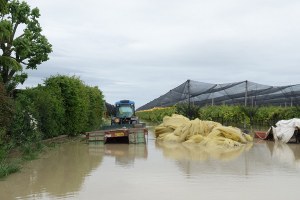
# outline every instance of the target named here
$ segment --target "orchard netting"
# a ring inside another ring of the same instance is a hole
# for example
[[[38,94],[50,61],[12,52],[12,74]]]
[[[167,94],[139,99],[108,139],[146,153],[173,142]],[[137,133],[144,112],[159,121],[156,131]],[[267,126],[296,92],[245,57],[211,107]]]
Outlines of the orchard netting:
[[[138,110],[147,110],[156,107],[165,107],[172,106],[179,103],[191,103],[194,105],[202,106],[213,105],[232,105],[257,106],[266,106],[270,105],[281,106],[298,106],[300,101],[300,84],[283,86],[272,86],[255,83],[256,82],[246,81],[222,84],[214,84],[195,81],[191,80],[185,82],[163,95],[140,107]]]

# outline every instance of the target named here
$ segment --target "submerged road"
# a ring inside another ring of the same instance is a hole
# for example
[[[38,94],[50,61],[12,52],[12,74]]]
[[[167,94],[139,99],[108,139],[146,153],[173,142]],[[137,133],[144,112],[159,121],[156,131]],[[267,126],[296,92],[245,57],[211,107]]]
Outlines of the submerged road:
[[[150,132],[148,144],[144,145],[112,144],[105,145],[101,143],[72,142],[64,144],[53,150],[41,156],[41,158],[27,163],[21,171],[8,177],[0,182],[0,200],[21,199],[84,199],[101,199],[118,200],[123,199],[140,200],[167,199],[178,200],[187,199],[191,200],[195,199],[241,199],[245,200],[260,199],[298,199],[300,195],[300,144],[276,145],[272,142],[257,141],[251,146],[224,153],[218,152],[208,152],[194,145],[188,146],[180,144],[162,144],[156,143],[150,126]]]

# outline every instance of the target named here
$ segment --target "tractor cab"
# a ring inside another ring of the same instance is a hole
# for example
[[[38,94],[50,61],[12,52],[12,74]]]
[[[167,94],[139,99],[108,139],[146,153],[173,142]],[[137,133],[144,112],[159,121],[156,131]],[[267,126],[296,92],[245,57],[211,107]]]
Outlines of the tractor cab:
[[[111,119],[111,123],[112,125],[121,124],[137,124],[138,122],[138,117],[135,116],[135,104],[133,101],[127,100],[122,100],[115,103],[115,110],[114,114]]]

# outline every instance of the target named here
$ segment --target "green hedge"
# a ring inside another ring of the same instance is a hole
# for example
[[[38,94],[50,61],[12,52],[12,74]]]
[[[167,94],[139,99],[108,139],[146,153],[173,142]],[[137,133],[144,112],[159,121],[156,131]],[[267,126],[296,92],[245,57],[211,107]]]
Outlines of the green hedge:
[[[75,77],[71,77],[58,75],[59,76],[53,76],[45,80],[45,86],[51,89],[63,102],[63,107],[65,111],[65,118],[64,122],[65,128],[64,133],[71,135],[77,135],[82,132],[84,132],[87,126],[88,118],[88,95],[85,89],[85,85],[83,83],[79,78]]]
[[[194,119],[199,117],[199,113],[200,107],[192,104],[188,105],[188,103],[179,103],[175,105],[176,111],[176,113],[181,115],[186,116],[191,119]]]
[[[249,120],[245,113],[241,111],[241,110],[240,106],[234,106],[222,105],[220,106],[210,106],[202,107],[199,111],[199,118],[203,120],[209,120],[219,122],[225,125],[231,125],[238,126],[242,124],[246,121],[247,124],[249,124]]]
[[[273,125],[279,120],[283,119],[300,118],[300,111],[299,107],[282,107],[270,106],[268,107],[260,107],[257,112],[254,118],[254,124],[265,125]]]
[[[146,121],[155,122],[162,122],[164,116],[170,116],[175,113],[176,109],[175,107],[167,107],[163,108],[154,108],[149,110],[139,111],[136,113],[139,118]]]
[[[12,120],[15,110],[15,106],[12,98],[8,97],[4,86],[0,81],[0,177],[2,176],[1,173],[3,173],[2,169],[4,165],[3,161],[6,159],[8,152],[10,148],[9,136],[7,134],[9,128],[11,124]]]
[[[89,131],[97,129],[104,123],[103,119],[106,107],[105,108],[105,104],[104,97],[102,93],[98,88],[99,87],[92,87],[86,86],[85,88],[88,95],[88,113],[87,111],[88,116],[88,120],[86,126],[85,131]]]
[[[31,129],[31,135],[37,135],[32,132],[40,132],[42,139],[49,138],[65,134],[72,136],[78,135],[83,132],[94,130],[101,126],[104,110],[104,101],[102,93],[97,87],[91,87],[84,84],[79,78],[74,76],[71,77],[67,76],[57,75],[46,79],[44,85],[40,85],[34,88],[23,90],[17,95],[16,102],[18,109],[15,121],[11,132],[18,141],[24,131],[24,130]],[[31,127],[24,121],[25,119],[29,120],[31,124],[35,121],[37,127]],[[26,138],[30,138],[27,135]]]
[[[9,161],[8,156],[11,149],[15,148],[19,149],[22,154],[23,159],[34,159],[41,148],[41,140],[54,137],[60,135],[66,134],[74,136],[84,132],[98,129],[103,122],[103,116],[105,107],[104,98],[101,91],[96,87],[91,87],[84,84],[78,77],[57,75],[49,78],[45,80],[44,85],[39,85],[36,87],[19,91],[14,100],[7,96],[4,86],[0,82],[0,173],[0,177],[6,176],[10,173],[17,171],[20,167]]]
[[[209,106],[198,108],[196,106],[192,106],[191,109],[193,116],[198,109],[198,113],[197,117],[203,120],[210,120],[214,121],[219,122],[225,125],[237,126],[238,127],[244,125],[245,122],[247,126],[254,125],[263,126],[267,126],[274,125],[277,121],[285,119],[298,118],[300,117],[300,109],[298,106],[290,107],[271,106],[259,107],[230,106],[226,105],[221,105],[219,106]],[[138,112],[138,115],[140,118],[148,121],[161,122],[164,116],[168,115],[172,115],[173,113],[182,114],[187,116],[187,105],[181,105],[181,104],[176,107],[160,108],[156,108],[148,110]],[[191,117],[195,119],[195,116]]]
[[[14,103],[12,99],[13,98],[8,97],[6,93],[4,85],[0,82],[0,123],[0,147],[5,143],[6,135],[7,130],[10,126],[14,112]]]
[[[65,111],[62,97],[56,94],[54,89],[52,88],[39,85],[37,88],[27,89],[21,92],[16,100],[17,103],[23,98],[29,98],[33,105],[32,106],[34,109],[30,111],[31,113],[38,122],[37,125],[40,131],[43,133],[42,136],[44,139],[54,137],[65,133]]]
[[[10,137],[17,146],[26,144],[31,143],[36,143],[40,141],[41,139],[41,133],[38,127],[38,113],[35,107],[34,103],[30,97],[24,94],[20,95],[19,95],[15,102],[15,114],[13,118],[12,126],[10,128]]]

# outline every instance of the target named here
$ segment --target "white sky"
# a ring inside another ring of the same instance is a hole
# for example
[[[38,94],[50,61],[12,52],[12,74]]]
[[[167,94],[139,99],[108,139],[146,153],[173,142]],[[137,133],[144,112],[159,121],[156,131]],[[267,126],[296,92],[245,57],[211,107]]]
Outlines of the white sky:
[[[77,75],[88,85],[97,85],[103,92],[108,103],[113,103],[121,99],[127,99],[134,100],[138,107],[143,105],[156,98],[189,79],[203,82],[218,83],[236,82],[246,80],[269,85],[286,85],[299,83],[300,65],[300,0],[294,0],[126,0],[26,0],[33,7],[38,7],[41,13],[40,22],[44,33],[53,47],[53,52],[50,56],[50,60],[39,66],[37,70],[29,72],[29,78],[23,86],[35,86],[47,77],[58,74]]]

